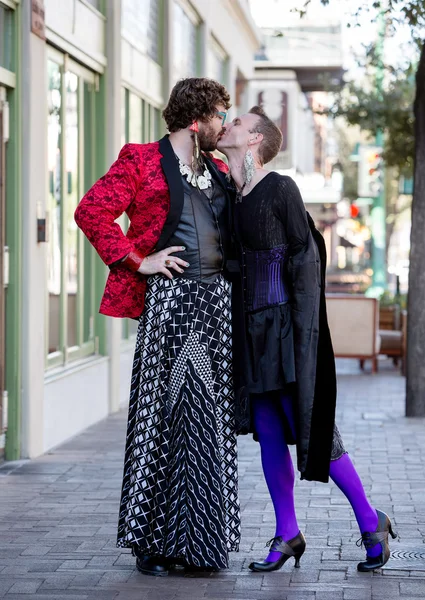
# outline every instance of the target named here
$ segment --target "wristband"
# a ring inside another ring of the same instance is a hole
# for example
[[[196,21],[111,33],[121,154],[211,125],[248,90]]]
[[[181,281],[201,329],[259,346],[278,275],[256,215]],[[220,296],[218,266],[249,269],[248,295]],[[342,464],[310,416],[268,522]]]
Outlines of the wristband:
[[[136,272],[139,268],[143,261],[145,257],[141,255],[138,251],[131,251],[121,263],[121,264],[125,266],[130,270]]]

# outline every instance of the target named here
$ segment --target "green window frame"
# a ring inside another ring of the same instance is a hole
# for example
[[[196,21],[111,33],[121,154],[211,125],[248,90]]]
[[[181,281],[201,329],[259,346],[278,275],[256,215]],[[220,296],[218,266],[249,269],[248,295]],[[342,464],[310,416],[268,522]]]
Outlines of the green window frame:
[[[49,226],[48,249],[48,276],[46,298],[46,368],[64,366],[73,361],[97,354],[98,350],[98,339],[95,332],[96,318],[96,252],[76,225],[72,215],[80,199],[95,181],[96,97],[99,76],[50,47],[48,51],[49,94],[48,137],[48,218]]]

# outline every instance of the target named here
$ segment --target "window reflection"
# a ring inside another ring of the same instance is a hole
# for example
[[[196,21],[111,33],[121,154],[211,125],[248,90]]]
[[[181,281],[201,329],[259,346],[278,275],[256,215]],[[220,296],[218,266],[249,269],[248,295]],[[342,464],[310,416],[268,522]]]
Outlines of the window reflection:
[[[93,7],[100,11],[100,0],[87,0]]]
[[[224,84],[226,83],[225,78],[225,62],[215,53],[213,49],[209,48],[208,55],[208,77],[217,81]]]
[[[78,229],[74,219],[74,213],[79,200],[79,175],[78,171],[79,117],[78,95],[79,87],[78,76],[68,71],[65,75],[66,98],[65,133],[65,148],[66,166],[65,171],[66,179],[65,183],[64,210],[66,233],[66,245],[65,268],[67,286],[68,332],[68,347],[77,345],[77,299],[78,283],[77,279],[78,269]]]
[[[174,26],[173,37],[173,45],[174,67],[173,73],[175,80],[187,77],[196,76],[197,72],[197,43],[198,29],[188,16],[180,5],[174,2],[174,15],[173,22]]]
[[[80,80],[80,84],[83,88],[83,109],[79,109],[80,119],[80,145],[83,149],[84,160],[79,159],[80,171],[79,178],[80,196],[90,188],[96,178],[93,159],[98,143],[92,129],[95,122],[95,93],[93,84],[86,81]],[[86,237],[79,232],[80,237],[82,237],[82,247],[79,245],[78,268],[83,273],[79,275],[79,279],[82,284],[78,291],[82,298],[83,325],[82,333],[84,343],[94,339],[94,315],[96,311],[95,300],[95,251]]]
[[[226,73],[228,57],[223,49],[212,35],[209,40],[208,49],[208,74],[207,76],[220,82],[225,85],[226,83]]]
[[[123,87],[121,90],[121,140],[123,145],[128,141],[131,143],[146,143],[156,140],[160,137],[161,119],[161,113],[159,109],[155,108],[145,100]],[[122,319],[121,334],[122,339],[129,339],[137,334],[138,321],[131,319]],[[122,222],[122,228],[125,233],[128,229],[129,223],[128,217],[124,214]]]
[[[142,102],[141,98],[130,92],[129,109],[129,142],[134,143],[143,143],[143,124],[142,120],[143,116],[142,111]]]
[[[126,34],[136,43],[138,47],[142,47],[145,51],[154,61],[159,62],[159,9],[160,0],[122,0],[122,31]]]
[[[89,81],[71,71],[63,72],[63,68],[53,60],[48,60],[48,173],[49,185],[47,202],[49,234],[47,252],[48,294],[48,318],[49,322],[48,343],[48,354],[73,348],[72,353],[64,353],[62,358],[66,360],[67,356],[78,357],[81,349],[86,353],[94,352],[94,293],[95,267],[93,249],[78,229],[74,219],[74,212],[82,195],[94,183],[94,135],[95,103],[93,82],[88,74]],[[57,363],[58,356],[50,357],[52,365]]]
[[[48,160],[49,190],[47,204],[49,219],[49,230],[47,252],[47,262],[49,305],[49,352],[60,351],[60,304],[61,282],[61,236],[60,232],[61,224],[61,122],[60,112],[61,108],[61,79],[60,66],[48,60]]]
[[[122,87],[121,90],[121,147],[125,145],[128,141],[127,136],[127,121],[126,117],[127,109],[127,93],[126,88]]]

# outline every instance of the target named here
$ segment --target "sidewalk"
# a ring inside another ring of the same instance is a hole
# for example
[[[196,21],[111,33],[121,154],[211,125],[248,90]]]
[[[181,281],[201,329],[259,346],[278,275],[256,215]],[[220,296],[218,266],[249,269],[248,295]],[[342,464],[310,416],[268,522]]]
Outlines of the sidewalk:
[[[372,574],[358,574],[355,567],[365,552],[354,544],[360,535],[348,504],[335,486],[297,481],[296,500],[300,525],[305,533],[308,546],[299,569],[294,569],[292,559],[278,572],[266,575],[249,573],[247,566],[250,561],[265,556],[264,543],[274,535],[273,511],[261,470],[258,444],[246,437],[239,439],[240,475],[240,493],[242,509],[242,542],[240,552],[231,555],[231,568],[227,571],[199,576],[172,575],[161,579],[139,575],[129,552],[115,548],[116,525],[122,470],[126,417],[124,412],[113,416],[47,455],[19,466],[9,463],[0,468],[0,598],[35,600],[201,600],[345,600],[396,599],[411,600],[425,597],[425,419],[404,419],[404,379],[384,361],[378,375],[360,374],[354,361],[343,361],[338,364],[339,378],[338,422],[345,444],[362,476],[373,503],[390,514],[402,540],[391,543],[393,555],[385,568]]]

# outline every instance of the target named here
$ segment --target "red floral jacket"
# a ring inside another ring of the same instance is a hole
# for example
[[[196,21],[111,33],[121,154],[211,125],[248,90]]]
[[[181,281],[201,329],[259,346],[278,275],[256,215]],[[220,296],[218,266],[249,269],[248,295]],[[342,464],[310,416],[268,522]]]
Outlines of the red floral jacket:
[[[167,135],[159,141],[146,144],[126,144],[122,149],[118,158],[107,173],[94,184],[81,200],[75,212],[75,220],[106,265],[112,265],[134,250],[145,256],[165,247],[168,240],[178,225],[183,205],[183,187],[177,161],[168,137]],[[111,267],[100,307],[100,313],[115,317],[127,317],[138,318],[143,312],[146,287],[146,277],[119,264]],[[121,228],[115,221],[125,211],[131,223],[126,235]],[[224,162],[209,156],[220,172],[226,173],[228,169]]]

